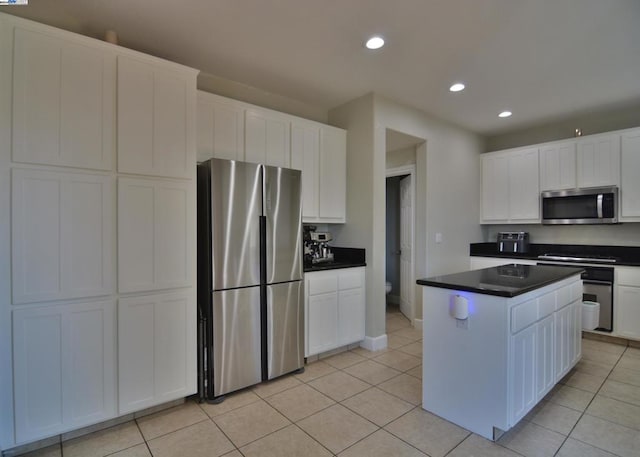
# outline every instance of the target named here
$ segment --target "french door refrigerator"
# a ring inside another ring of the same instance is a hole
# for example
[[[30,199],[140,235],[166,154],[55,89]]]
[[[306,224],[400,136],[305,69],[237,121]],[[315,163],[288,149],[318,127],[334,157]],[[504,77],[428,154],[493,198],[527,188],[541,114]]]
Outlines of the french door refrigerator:
[[[221,159],[212,159],[198,165],[198,280],[200,397],[209,401],[221,401],[225,394],[299,369],[304,366],[304,302],[302,274],[302,224],[300,171]]]

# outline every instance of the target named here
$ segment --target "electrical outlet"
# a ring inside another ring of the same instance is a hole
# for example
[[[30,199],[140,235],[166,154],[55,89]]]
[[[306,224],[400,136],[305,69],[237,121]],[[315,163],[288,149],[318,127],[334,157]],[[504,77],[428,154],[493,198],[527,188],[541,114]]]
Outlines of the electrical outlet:
[[[469,328],[469,318],[465,319],[456,319],[457,322],[456,323],[457,328],[468,330]]]
[[[435,236],[435,242],[439,244],[440,243],[442,243],[442,233],[436,233]]]

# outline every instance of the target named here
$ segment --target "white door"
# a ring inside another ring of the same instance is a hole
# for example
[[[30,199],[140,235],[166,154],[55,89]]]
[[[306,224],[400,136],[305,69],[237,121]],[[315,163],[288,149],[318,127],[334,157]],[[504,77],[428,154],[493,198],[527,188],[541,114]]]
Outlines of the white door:
[[[414,316],[412,298],[413,283],[412,266],[413,246],[412,248],[413,228],[412,189],[412,176],[410,175],[400,180],[400,241],[401,254],[400,259],[400,309],[403,314],[411,320]]]

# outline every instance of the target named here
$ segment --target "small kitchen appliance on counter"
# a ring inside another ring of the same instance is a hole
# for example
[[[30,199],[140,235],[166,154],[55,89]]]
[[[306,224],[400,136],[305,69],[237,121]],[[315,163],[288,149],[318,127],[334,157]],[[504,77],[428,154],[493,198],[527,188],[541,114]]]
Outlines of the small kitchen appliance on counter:
[[[331,233],[327,232],[318,232],[316,226],[304,226],[304,258],[305,264],[315,264],[334,261],[334,256],[328,244],[332,239]]]
[[[529,249],[529,232],[499,232],[497,236],[498,251],[502,253],[526,253]]]

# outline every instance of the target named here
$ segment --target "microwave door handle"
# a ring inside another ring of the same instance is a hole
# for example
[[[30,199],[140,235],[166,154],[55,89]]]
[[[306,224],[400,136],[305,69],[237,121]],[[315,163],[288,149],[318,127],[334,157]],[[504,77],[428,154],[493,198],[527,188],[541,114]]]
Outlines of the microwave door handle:
[[[603,194],[598,194],[597,197],[597,215],[599,219],[602,219],[603,217]]]

